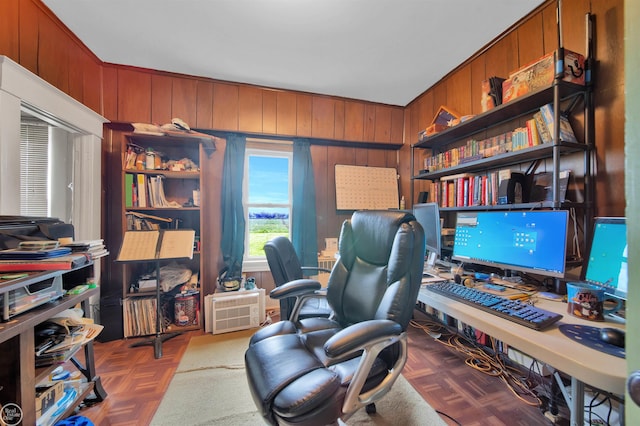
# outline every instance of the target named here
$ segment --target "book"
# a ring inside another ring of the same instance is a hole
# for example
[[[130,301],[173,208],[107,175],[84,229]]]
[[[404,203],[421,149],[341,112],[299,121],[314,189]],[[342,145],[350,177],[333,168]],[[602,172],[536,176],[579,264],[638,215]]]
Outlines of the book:
[[[133,175],[129,173],[125,173],[125,208],[129,208],[133,207]]]
[[[137,180],[136,178],[137,183],[138,207],[147,207],[148,205],[147,187],[146,180],[146,176],[143,174],[137,174]]]
[[[549,131],[548,127],[547,127],[545,122],[540,111],[535,112],[532,117],[534,118],[539,135],[540,142],[544,144],[553,142],[553,137]]]
[[[574,132],[570,123],[567,117],[561,114],[560,115],[560,140],[566,142],[578,142]],[[549,103],[540,107],[540,111],[543,119],[552,137],[553,137],[554,133],[555,117],[554,113],[553,104]]]
[[[33,260],[0,260],[0,272],[10,272],[19,271],[23,272],[30,271],[69,270],[70,270],[88,263],[89,259],[85,254],[72,254],[71,255],[45,259]]]

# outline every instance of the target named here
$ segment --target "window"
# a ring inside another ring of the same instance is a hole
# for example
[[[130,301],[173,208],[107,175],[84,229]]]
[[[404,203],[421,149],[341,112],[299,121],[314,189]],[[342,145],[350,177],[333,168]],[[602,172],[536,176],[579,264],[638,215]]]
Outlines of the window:
[[[23,119],[20,129],[20,214],[28,216],[50,216],[49,209],[48,167],[49,161],[49,126],[45,123],[35,120],[28,120]]]
[[[292,189],[291,185],[292,165],[292,145],[288,143],[269,143],[253,141],[247,141],[245,160],[243,203],[245,207],[246,225],[244,264],[243,269],[250,270],[259,265],[266,266],[266,262],[263,247],[268,240],[280,235],[290,238],[290,223],[292,204]]]
[[[20,158],[19,163],[20,189],[20,214],[26,216],[46,216],[59,218],[72,224],[73,180],[73,166],[74,152],[72,138],[67,130],[50,124],[34,116],[24,113],[21,117],[20,130]]]

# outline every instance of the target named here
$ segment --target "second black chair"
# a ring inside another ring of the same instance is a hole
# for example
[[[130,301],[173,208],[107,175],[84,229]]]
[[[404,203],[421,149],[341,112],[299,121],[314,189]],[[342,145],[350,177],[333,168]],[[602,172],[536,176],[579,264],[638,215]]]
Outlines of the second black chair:
[[[283,236],[279,236],[272,239],[264,245],[264,249],[269,267],[276,286],[276,288],[285,283],[311,276],[316,275],[320,272],[330,273],[331,271],[325,268],[302,266],[292,243],[289,239]],[[327,304],[325,297],[306,299],[299,311],[298,318],[320,317],[328,317],[331,313],[331,309]],[[296,297],[289,297],[280,300],[280,319],[290,319],[292,313],[296,302]]]

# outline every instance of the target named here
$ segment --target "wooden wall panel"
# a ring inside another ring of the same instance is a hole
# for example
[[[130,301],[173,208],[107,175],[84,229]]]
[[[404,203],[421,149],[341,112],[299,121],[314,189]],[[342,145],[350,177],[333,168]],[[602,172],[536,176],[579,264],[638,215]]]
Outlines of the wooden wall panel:
[[[0,54],[8,57],[18,63],[20,62],[19,53],[20,53],[19,34],[19,2],[13,1],[4,1],[0,3]]]
[[[40,9],[33,0],[21,0],[19,3],[20,16],[19,17],[19,62],[22,66],[32,72],[42,77],[40,74],[38,65],[39,37],[39,25],[38,25]],[[15,4],[17,2],[5,2],[2,4],[11,3]]]
[[[396,143],[400,144],[404,143],[404,109],[395,107],[397,108],[392,108],[391,113],[390,141]]]
[[[150,101],[151,109],[151,123],[159,125],[170,123],[172,116],[171,105],[173,85],[174,80],[169,76],[161,74],[151,74],[151,97]]]
[[[83,76],[86,71],[84,68],[85,62],[83,59],[83,55],[80,47],[76,45],[70,45],[68,48],[68,60],[67,64],[69,72],[68,75],[68,81],[69,87],[68,94],[78,101],[83,101],[83,95],[84,85]]]
[[[339,140],[345,140],[345,101],[343,100],[336,99],[334,105],[334,137]]]
[[[83,74],[81,78],[83,82],[82,99],[79,100],[98,114],[102,114],[103,108],[102,96],[103,80],[103,68],[95,59],[88,55],[82,54],[82,60],[84,65],[82,66]]]
[[[253,132],[258,133],[262,132],[263,116],[262,118],[263,104],[263,97],[261,89],[254,87],[241,85],[239,86],[238,115],[238,129],[241,131]]]
[[[296,94],[296,136],[312,136],[312,108],[313,110],[312,96],[304,94]]]
[[[518,68],[518,57],[517,34],[511,33],[499,41],[486,52],[484,56],[486,57],[486,77],[495,76],[506,78],[510,73]]]
[[[488,78],[485,71],[485,56],[481,56],[471,61],[471,90],[470,94],[471,100],[471,114],[478,114],[482,112],[482,81]]]
[[[459,113],[461,116],[470,114],[472,110],[471,81],[471,65],[465,65],[451,75],[446,86],[447,90],[446,106]]]
[[[277,94],[277,133],[279,134],[296,135],[296,94],[291,92],[279,91]]]
[[[140,122],[147,123],[151,122],[151,75],[133,70],[123,68],[119,68],[117,73],[118,77],[117,90],[117,117],[118,121]]]
[[[216,129],[238,131],[238,113],[239,91],[238,86],[233,84],[219,83],[214,83],[213,121],[213,128]]]
[[[311,135],[315,138],[332,139],[336,136],[334,134],[335,124],[335,102],[332,98],[321,96],[313,96],[312,101],[312,112]]]
[[[196,120],[195,127],[199,128],[208,129],[212,128],[213,118],[213,82],[199,80],[197,83],[196,104]]]
[[[197,101],[197,80],[188,78],[174,77],[172,81],[171,102],[170,106],[171,116],[168,122],[175,117],[179,118],[186,122],[190,126],[194,126],[197,120],[196,111]]]
[[[269,134],[277,134],[277,95],[276,91],[270,90],[263,90],[262,97],[262,132]]]
[[[391,107],[383,105],[375,105],[374,110],[375,110],[374,121],[374,134],[373,141],[378,142],[389,143],[391,140]]]
[[[69,93],[69,61],[66,36],[55,23],[48,19],[44,19],[43,13],[40,12],[38,22],[38,69],[41,77],[64,92]]]
[[[102,66],[102,115],[112,121],[117,120],[118,116],[117,109],[118,111],[118,71],[114,66]]]
[[[516,30],[518,39],[518,59],[519,67],[525,66],[541,57],[547,53],[544,49],[544,44],[542,18],[542,14],[535,14],[527,20]]]
[[[365,142],[369,141],[373,141],[375,138],[375,132],[376,110],[376,106],[372,104],[366,103],[364,106],[364,130],[363,139]]]
[[[351,141],[362,141],[364,137],[364,104],[359,102],[351,101],[345,101],[345,126],[344,139]]]

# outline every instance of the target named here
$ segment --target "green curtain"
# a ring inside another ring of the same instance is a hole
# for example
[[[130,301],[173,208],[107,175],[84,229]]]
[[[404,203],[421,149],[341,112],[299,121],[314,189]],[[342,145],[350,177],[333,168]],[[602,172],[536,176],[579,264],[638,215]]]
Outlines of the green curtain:
[[[293,150],[293,166],[292,170],[293,190],[293,195],[291,227],[292,242],[302,264],[309,267],[318,267],[318,261],[317,233],[316,218],[315,183],[309,141],[305,139],[294,139]]]
[[[229,134],[227,138],[222,179],[221,204],[222,208],[221,215],[222,232],[221,237],[221,250],[227,273],[226,277],[237,277],[241,275],[244,250],[245,229],[246,225],[242,202],[243,196],[243,185],[244,161],[246,142],[246,136],[234,134]]]

